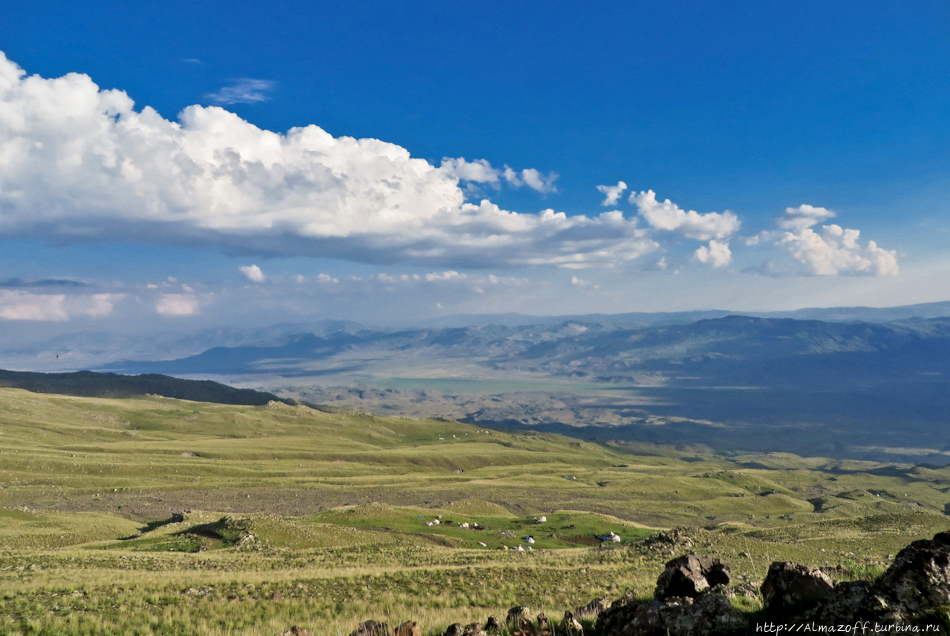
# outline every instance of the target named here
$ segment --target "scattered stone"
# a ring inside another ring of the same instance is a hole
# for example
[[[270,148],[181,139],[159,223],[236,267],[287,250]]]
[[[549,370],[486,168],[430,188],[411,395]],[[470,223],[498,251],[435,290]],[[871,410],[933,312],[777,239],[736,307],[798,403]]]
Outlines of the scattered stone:
[[[578,622],[571,611],[566,610],[560,628],[559,633],[565,636],[583,636],[584,634],[582,625]]]
[[[695,598],[702,592],[716,585],[727,585],[730,581],[730,568],[728,564],[720,560],[707,557],[699,557],[694,554],[687,554],[672,560],[666,563],[666,568],[657,581],[654,598],[660,602],[673,597],[684,597]]]
[[[483,630],[482,632],[482,626],[480,622],[475,622],[469,624],[464,627],[463,632],[463,636],[487,636]]]
[[[672,530],[660,532],[651,536],[644,540],[643,545],[656,550],[689,549],[693,546],[693,542],[683,529],[673,529]]]
[[[422,636],[422,631],[417,622],[413,621],[407,621],[397,627],[395,632],[395,636]]]
[[[308,629],[297,627],[299,626],[294,625],[287,631],[283,632],[281,636],[312,636],[312,632]]]
[[[529,607],[523,606],[516,606],[509,609],[506,619],[506,625],[510,631],[522,630],[527,626],[533,627],[533,616]]]
[[[536,619],[537,626],[539,631],[549,631],[550,627],[549,622],[544,612],[540,612]]]
[[[446,629],[442,636],[463,636],[464,632],[464,629],[461,623],[455,623],[446,628]]]
[[[766,578],[761,587],[764,605],[764,613],[767,618],[781,620],[798,616],[812,609],[830,597],[834,590],[833,582],[825,573],[818,569],[811,569],[802,564],[783,562],[773,562],[770,567]]]
[[[357,628],[349,636],[391,636],[392,630],[387,623],[379,623],[374,620],[368,620],[359,624]]]
[[[502,630],[501,626],[495,616],[491,614],[486,621],[484,628],[485,632],[492,634],[499,634]]]
[[[602,612],[611,607],[611,601],[605,597],[599,597],[592,600],[586,604],[575,609],[573,613],[574,617],[578,619],[597,618]]]

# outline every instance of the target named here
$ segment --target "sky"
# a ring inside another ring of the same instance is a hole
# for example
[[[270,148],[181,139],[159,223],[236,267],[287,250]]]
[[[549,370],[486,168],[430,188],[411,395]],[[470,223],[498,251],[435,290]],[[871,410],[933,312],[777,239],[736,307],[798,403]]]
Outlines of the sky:
[[[376,324],[472,313],[576,314],[705,309],[772,310],[834,306],[884,306],[950,300],[950,76],[950,7],[944,2],[478,2],[162,2],[6,0],[0,27],[0,324],[39,333],[56,330],[189,329],[345,318]]]

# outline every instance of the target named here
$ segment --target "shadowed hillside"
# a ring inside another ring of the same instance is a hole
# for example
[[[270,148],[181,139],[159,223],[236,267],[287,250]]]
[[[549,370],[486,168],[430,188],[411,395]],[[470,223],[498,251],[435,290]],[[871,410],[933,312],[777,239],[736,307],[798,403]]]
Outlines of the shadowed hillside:
[[[20,388],[37,393],[50,393],[88,397],[115,398],[152,395],[202,402],[238,405],[260,406],[276,400],[292,405],[292,400],[283,399],[268,393],[245,389],[238,389],[217,382],[188,380],[155,374],[132,376],[84,371],[72,373],[59,373],[49,374],[0,370],[0,387]]]

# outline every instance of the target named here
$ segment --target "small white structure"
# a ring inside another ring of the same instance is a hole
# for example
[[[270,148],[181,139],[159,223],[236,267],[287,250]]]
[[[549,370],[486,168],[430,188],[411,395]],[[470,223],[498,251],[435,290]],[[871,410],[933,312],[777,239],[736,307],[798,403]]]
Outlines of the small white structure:
[[[466,523],[461,523],[461,528],[464,529],[469,529],[469,523],[465,522]]]
[[[613,535],[612,540],[614,542],[621,542],[621,540],[620,536],[616,535]]]
[[[523,547],[519,544],[518,548],[517,549],[518,552],[523,552],[525,551]]]
[[[528,544],[534,544],[535,542],[536,541],[532,538],[534,537],[528,537],[526,541],[527,541]]]
[[[547,519],[545,515],[544,517],[543,515],[538,518],[535,521],[540,524],[546,523]]]
[[[429,521],[431,522],[426,522],[426,526],[431,527],[433,526],[433,522]]]
[[[479,545],[483,547],[487,547],[487,544],[483,542],[478,542]]]

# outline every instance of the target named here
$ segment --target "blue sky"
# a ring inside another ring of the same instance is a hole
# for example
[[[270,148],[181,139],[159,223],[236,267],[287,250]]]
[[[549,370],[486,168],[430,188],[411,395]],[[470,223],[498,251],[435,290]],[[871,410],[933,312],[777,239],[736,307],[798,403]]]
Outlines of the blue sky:
[[[888,305],[947,300],[950,142],[950,7],[940,2],[405,3],[203,2],[58,2],[9,0],[0,29],[7,78],[0,91],[0,237],[0,320],[116,328],[120,324],[188,326],[342,317],[364,320],[507,311],[548,314],[721,308],[768,309],[842,305]]]

